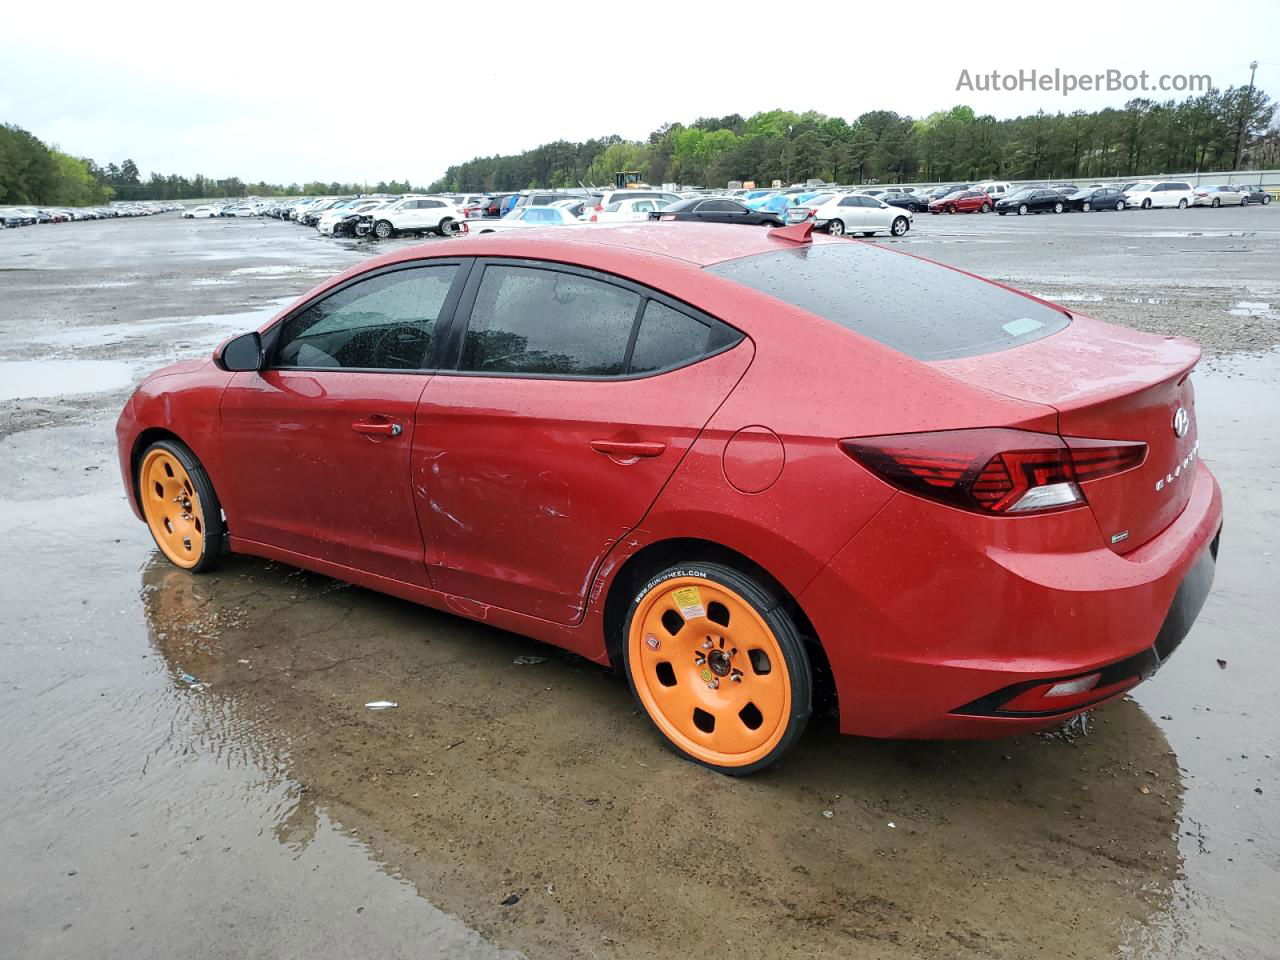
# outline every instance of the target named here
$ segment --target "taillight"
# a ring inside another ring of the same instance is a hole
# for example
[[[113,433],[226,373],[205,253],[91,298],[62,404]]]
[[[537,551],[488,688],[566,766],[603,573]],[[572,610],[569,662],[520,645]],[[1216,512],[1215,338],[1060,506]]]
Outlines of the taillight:
[[[1027,514],[1074,507],[1086,502],[1080,484],[1112,476],[1142,465],[1148,446],[1140,442],[1083,439],[1004,428],[985,428],[847,439],[840,442],[841,449],[857,461],[900,489],[960,508],[986,514]]]
[[[590,217],[589,223],[590,222],[594,223],[598,222],[598,218],[596,214],[594,212]]]

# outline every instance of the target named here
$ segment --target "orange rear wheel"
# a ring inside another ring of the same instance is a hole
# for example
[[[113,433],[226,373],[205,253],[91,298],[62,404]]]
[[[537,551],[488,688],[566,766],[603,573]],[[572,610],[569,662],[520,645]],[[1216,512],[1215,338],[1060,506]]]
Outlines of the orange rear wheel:
[[[143,455],[138,470],[138,495],[143,514],[157,546],[173,564],[189,570],[206,570],[217,556],[222,530],[220,509],[207,477],[194,456],[185,446],[172,441],[161,441],[148,448]]]
[[[774,763],[802,733],[810,712],[812,682],[804,646],[790,617],[760,585],[733,569],[716,564],[698,563],[669,569],[651,580],[634,602],[628,622],[625,653],[628,676],[638,699],[662,734],[678,752],[702,764],[727,773],[749,773]]]

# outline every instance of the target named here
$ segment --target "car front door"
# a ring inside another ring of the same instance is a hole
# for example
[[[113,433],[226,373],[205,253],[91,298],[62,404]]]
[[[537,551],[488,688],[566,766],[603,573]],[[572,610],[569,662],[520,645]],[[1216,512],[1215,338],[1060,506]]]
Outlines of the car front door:
[[[410,453],[419,398],[428,383],[436,324],[461,294],[461,262],[430,262],[387,269],[349,281],[290,313],[264,337],[268,360],[263,371],[236,373],[221,397],[220,437],[227,470],[225,502],[231,536],[423,586],[429,584],[410,474]]]
[[[495,259],[476,261],[448,341],[454,370],[439,370],[422,396],[413,453],[415,482],[425,488],[429,507],[422,512],[433,584],[452,595],[564,624],[580,619],[594,573],[608,549],[637,525],[709,418],[746,370],[753,348],[737,331],[657,293],[616,278],[549,263]]]

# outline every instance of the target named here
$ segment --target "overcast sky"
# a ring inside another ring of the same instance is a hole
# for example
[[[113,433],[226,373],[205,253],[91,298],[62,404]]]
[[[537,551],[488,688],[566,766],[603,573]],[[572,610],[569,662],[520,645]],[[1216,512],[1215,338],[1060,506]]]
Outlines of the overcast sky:
[[[1259,60],[1257,86],[1280,98],[1280,4],[1273,0],[1236,0],[1219,10],[1197,3],[1080,2],[1042,7],[1020,2],[882,6],[871,16],[847,2],[761,6],[758,15],[742,2],[549,3],[538,6],[495,0],[440,12],[434,3],[314,3],[277,10],[269,1],[202,4],[135,2],[108,7],[28,3],[5,11],[5,55],[0,60],[0,121],[15,123],[68,152],[106,163],[132,157],[142,170],[273,181],[408,179],[424,185],[452,164],[479,155],[515,152],[555,139],[580,140],[612,133],[640,139],[661,123],[771,109],[816,110],[849,118],[882,107],[918,117],[960,103],[997,115],[1120,106],[1132,93],[957,92],[960,75],[1026,70],[1211,75],[1216,86],[1248,83],[1250,59]]]

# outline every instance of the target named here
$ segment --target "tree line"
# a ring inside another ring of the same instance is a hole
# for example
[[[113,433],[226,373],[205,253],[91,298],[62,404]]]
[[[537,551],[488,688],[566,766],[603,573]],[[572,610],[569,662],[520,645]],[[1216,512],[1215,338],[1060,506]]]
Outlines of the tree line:
[[[110,201],[173,200],[225,197],[508,190],[612,183],[615,172],[633,171],[649,182],[717,186],[736,180],[797,182],[812,178],[855,184],[919,181],[951,182],[989,178],[1024,180],[1088,177],[1115,178],[1147,174],[1234,169],[1239,154],[1241,167],[1259,169],[1280,167],[1280,133],[1275,126],[1277,109],[1267,94],[1241,86],[1176,100],[1132,99],[1121,108],[1023,116],[1002,120],[961,105],[917,119],[886,110],[868,111],[852,121],[816,112],[767,111],[745,118],[737,114],[662,125],[641,142],[613,135],[581,142],[554,141],[517,154],[476,158],[448,168],[443,178],[423,189],[403,180],[368,183],[317,182],[282,184],[155,173],[144,179],[134,159],[99,166],[93,159],[72,157],[12,124],[0,125],[0,203],[84,206]]]
[[[408,181],[381,181],[376,184],[328,182],[280,184],[244,182],[239,177],[219,178],[153,173],[144,179],[134,159],[99,166],[93,159],[69,156],[15,125],[0,124],[0,204],[37,204],[51,206],[93,206],[112,201],[172,200],[256,196],[328,196],[371,192],[388,193],[426,192],[424,188],[414,186]]]
[[[1275,127],[1276,107],[1265,93],[1240,86],[1175,101],[1131,100],[1121,108],[1023,116],[1002,120],[962,105],[918,119],[885,110],[868,111],[853,121],[816,112],[768,111],[745,118],[737,114],[662,125],[641,142],[611,136],[579,143],[560,140],[518,154],[480,157],[449,168],[432,190],[485,191],[611,183],[617,171],[635,171],[651,184],[667,182],[718,187],[730,181],[797,182],[811,178],[854,184],[917,181],[956,181],[996,178],[1015,180],[1097,177],[1234,169],[1238,152],[1244,169],[1280,166],[1280,136]]]

